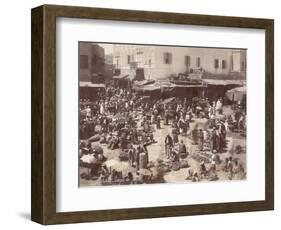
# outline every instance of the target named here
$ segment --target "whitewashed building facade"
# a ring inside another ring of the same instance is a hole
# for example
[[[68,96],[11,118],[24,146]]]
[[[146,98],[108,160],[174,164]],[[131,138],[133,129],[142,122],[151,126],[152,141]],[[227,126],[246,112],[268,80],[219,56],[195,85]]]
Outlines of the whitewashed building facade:
[[[154,80],[167,78],[172,75],[177,75],[181,73],[187,73],[199,71],[207,73],[207,75],[222,75],[237,76],[237,78],[245,78],[246,74],[246,50],[242,49],[205,48],[193,47],[158,46],[136,45],[131,45],[115,44],[113,47],[113,63],[116,69],[120,70],[121,74],[139,75],[143,75],[145,79],[152,79]]]

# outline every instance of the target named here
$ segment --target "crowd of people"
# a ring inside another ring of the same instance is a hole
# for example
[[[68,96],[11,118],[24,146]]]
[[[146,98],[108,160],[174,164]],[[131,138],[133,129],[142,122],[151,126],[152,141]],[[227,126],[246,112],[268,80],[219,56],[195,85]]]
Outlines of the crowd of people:
[[[165,160],[170,162],[171,168],[179,169],[183,165],[188,168],[187,179],[194,181],[200,180],[204,177],[213,180],[218,179],[217,170],[216,165],[220,163],[225,164],[223,171],[229,173],[229,178],[233,178],[234,169],[236,164],[240,171],[243,168],[237,159],[227,158],[224,162],[220,162],[219,157],[219,153],[223,153],[227,145],[226,137],[228,132],[241,132],[246,129],[246,115],[245,110],[238,105],[234,112],[230,114],[224,114],[223,107],[223,99],[220,98],[215,101],[211,102],[206,98],[172,98],[172,100],[154,99],[150,97],[139,96],[133,90],[124,88],[115,88],[110,86],[105,89],[99,91],[94,101],[84,100],[80,99],[80,125],[79,129],[80,143],[80,156],[87,154],[94,154],[97,159],[91,169],[91,174],[105,182],[111,181],[112,183],[120,178],[125,184],[148,182],[152,182],[152,177],[145,177],[139,170],[148,169],[154,162],[150,161],[147,146],[152,144],[165,145]],[[119,148],[118,157],[120,161],[127,161],[130,167],[135,168],[136,173],[129,172],[124,175],[118,171],[109,169],[105,163],[104,157],[100,156],[93,151],[92,146],[93,141],[105,145],[108,152]],[[191,139],[191,143],[197,148],[199,153],[206,151],[211,153],[210,167],[208,170],[204,161],[200,162],[199,171],[187,164],[185,159],[189,154],[189,147],[182,140],[186,138]],[[169,131],[166,136],[164,143],[156,143],[154,136],[155,130],[163,128],[162,126],[169,126]],[[205,121],[203,126],[194,123],[195,119],[200,119]]]

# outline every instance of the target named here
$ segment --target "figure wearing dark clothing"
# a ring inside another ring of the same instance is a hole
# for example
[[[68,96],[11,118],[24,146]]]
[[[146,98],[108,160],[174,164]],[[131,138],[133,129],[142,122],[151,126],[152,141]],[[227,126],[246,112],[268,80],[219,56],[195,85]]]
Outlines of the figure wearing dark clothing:
[[[158,115],[156,121],[156,125],[157,129],[161,129],[161,119],[160,115]]]
[[[140,151],[145,153],[147,162],[149,162],[148,150],[147,149],[145,145],[141,145],[140,147]]]
[[[140,156],[141,152],[140,147],[139,145],[137,148],[135,159],[136,165],[136,167],[138,171],[140,167],[138,166],[140,166],[139,162],[140,164]]]
[[[192,130],[192,134],[193,144],[197,145],[198,143],[198,130],[199,129],[195,128]]]
[[[128,172],[127,177],[126,175],[125,180],[127,180],[129,184],[133,183],[133,178],[134,180],[132,172]]]
[[[179,162],[179,157],[178,153],[174,150],[176,149],[172,149],[171,152],[171,157],[173,162]]]
[[[179,151],[180,155],[181,153],[186,154],[187,152],[186,146],[183,142],[183,140],[181,140],[181,143],[179,145]]]
[[[101,180],[103,181],[107,181],[109,176],[109,171],[107,167],[106,166],[105,164],[103,167],[102,165],[101,172]]]
[[[165,110],[164,114],[165,118],[165,125],[168,125],[169,121],[169,117],[168,110]]]
[[[204,163],[205,162],[201,162],[200,165],[200,175],[207,176],[208,172]]]
[[[140,155],[141,153],[145,153],[147,160],[148,162],[148,151],[145,145],[142,144],[138,146],[136,152],[136,162],[138,167],[139,167]]]
[[[173,128],[172,131],[173,143],[175,144],[179,142],[177,130],[176,128]]]
[[[225,143],[224,139],[223,134],[220,134],[218,138],[219,140],[218,152],[223,152],[223,150]]]
[[[171,134],[168,134],[165,139],[165,143],[171,145],[173,145],[173,141],[171,136],[169,135]]]
[[[123,132],[120,138],[120,148],[123,150],[127,148],[127,145],[126,134],[124,133]]]
[[[199,130],[198,139],[198,147],[201,152],[203,150],[204,142],[204,135],[202,129]]]
[[[216,151],[219,152],[220,152],[221,148],[221,135],[217,129],[216,132]]]
[[[134,128],[132,130],[132,139],[134,144],[137,144],[138,142],[138,135],[137,130],[138,129]]]
[[[170,157],[170,149],[173,145],[173,141],[171,136],[169,135],[171,134],[168,134],[165,139],[165,153],[167,157]]]
[[[216,130],[214,128],[213,131],[211,133],[210,140],[210,144],[211,152],[212,152],[217,149],[217,140],[218,138],[216,134]]]
[[[221,122],[221,126],[220,130],[221,128],[221,133],[224,139],[226,138],[226,128],[223,122]]]
[[[128,157],[130,166],[133,166],[135,161],[135,151],[136,151],[133,146],[131,146],[128,152]]]
[[[113,182],[117,180],[118,178],[118,173],[114,168],[111,173],[111,181]]]
[[[112,150],[118,147],[119,139],[116,137],[114,135],[109,143],[108,148]]]

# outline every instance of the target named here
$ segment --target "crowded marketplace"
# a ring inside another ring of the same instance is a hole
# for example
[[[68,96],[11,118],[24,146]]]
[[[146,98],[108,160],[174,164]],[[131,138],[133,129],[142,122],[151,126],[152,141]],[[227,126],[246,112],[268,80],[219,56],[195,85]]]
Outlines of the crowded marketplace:
[[[241,180],[246,179],[246,128],[247,124],[246,103],[246,87],[245,82],[210,79],[194,79],[194,70],[192,74],[176,74],[163,79],[136,79],[127,74],[114,76],[108,81],[101,83],[80,81],[79,96],[79,186],[126,185],[167,183],[182,183]],[[199,74],[205,71],[200,68]]]

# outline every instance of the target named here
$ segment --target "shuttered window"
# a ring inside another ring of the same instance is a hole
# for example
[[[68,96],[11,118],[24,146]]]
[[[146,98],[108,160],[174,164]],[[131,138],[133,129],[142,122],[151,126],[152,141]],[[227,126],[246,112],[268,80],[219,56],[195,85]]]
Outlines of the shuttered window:
[[[164,64],[172,64],[172,53],[166,52],[164,54]]]

